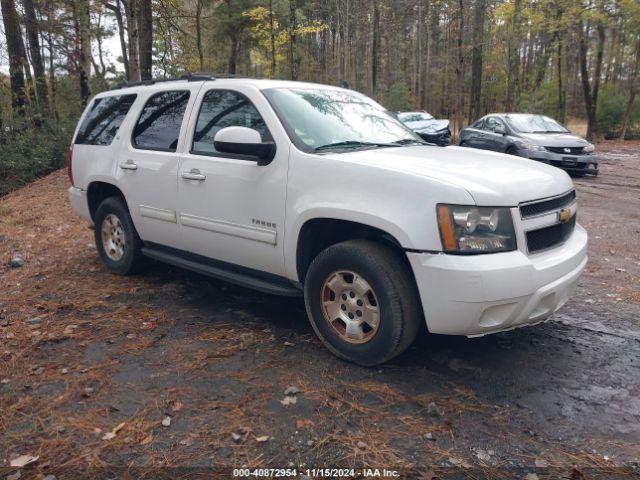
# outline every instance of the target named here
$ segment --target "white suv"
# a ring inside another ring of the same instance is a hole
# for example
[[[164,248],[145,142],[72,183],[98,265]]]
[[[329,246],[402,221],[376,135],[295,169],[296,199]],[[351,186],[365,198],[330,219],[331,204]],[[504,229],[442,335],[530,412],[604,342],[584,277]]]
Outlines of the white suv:
[[[568,174],[551,166],[492,152],[429,145],[369,98],[353,91],[322,85],[282,81],[192,76],[180,80],[127,86],[97,95],[81,117],[69,155],[70,199],[75,210],[94,225],[99,256],[110,271],[123,275],[137,271],[148,257],[273,294],[304,295],[309,318],[321,341],[336,355],[366,366],[392,359],[412,343],[423,321],[431,333],[476,336],[541,322],[566,302],[587,262],[587,233],[576,222],[575,192]]]

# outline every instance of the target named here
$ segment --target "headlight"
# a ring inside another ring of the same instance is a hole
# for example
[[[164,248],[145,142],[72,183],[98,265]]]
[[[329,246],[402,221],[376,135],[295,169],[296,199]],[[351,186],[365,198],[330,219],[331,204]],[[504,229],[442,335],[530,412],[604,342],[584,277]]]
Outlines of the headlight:
[[[583,148],[583,152],[586,153],[590,153],[594,152],[594,145],[592,144],[590,144]]]
[[[521,143],[517,145],[519,148],[531,151],[546,151],[546,147],[527,143]]]
[[[472,254],[501,252],[516,250],[516,240],[510,208],[502,208],[467,206],[437,204],[437,210],[438,220],[443,249],[447,253]]]

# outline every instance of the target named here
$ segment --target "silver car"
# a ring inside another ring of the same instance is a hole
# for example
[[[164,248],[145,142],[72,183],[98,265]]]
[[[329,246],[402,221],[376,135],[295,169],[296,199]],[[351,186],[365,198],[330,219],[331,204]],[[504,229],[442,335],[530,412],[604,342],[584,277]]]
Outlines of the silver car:
[[[573,134],[556,121],[546,116],[534,114],[503,113],[487,115],[461,131],[458,142],[460,146],[497,151],[519,156],[550,164],[575,174],[584,174],[597,175],[599,171],[598,164],[598,158],[594,151],[594,146],[586,140]]]

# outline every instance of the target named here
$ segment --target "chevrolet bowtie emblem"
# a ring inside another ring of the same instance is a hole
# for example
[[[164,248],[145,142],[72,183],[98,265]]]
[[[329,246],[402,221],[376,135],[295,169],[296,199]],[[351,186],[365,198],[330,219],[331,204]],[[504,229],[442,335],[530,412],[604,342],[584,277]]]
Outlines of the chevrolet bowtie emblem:
[[[571,217],[571,210],[568,208],[562,208],[558,213],[559,222],[564,223],[568,222]]]

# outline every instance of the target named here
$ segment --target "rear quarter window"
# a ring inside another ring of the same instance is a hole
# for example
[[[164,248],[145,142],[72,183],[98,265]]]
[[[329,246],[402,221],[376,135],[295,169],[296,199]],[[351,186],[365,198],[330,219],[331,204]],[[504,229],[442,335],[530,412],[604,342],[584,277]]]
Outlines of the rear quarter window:
[[[115,96],[96,98],[93,102],[89,111],[83,120],[78,131],[75,141],[76,144],[96,145],[107,146],[111,144],[125,118],[136,98],[135,94]]]

